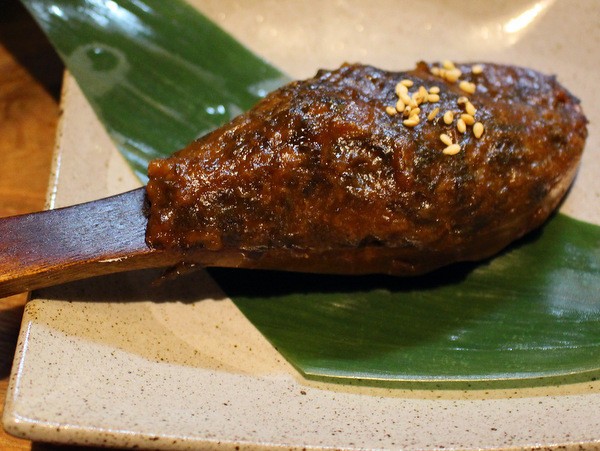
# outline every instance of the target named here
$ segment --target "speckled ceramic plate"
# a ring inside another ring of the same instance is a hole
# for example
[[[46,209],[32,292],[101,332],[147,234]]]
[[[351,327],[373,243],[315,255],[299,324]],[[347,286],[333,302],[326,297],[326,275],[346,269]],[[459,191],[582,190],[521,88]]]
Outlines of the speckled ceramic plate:
[[[5,409],[4,427],[15,435],[51,442],[174,449],[246,446],[250,448],[503,448],[531,446],[600,446],[600,383],[593,374],[558,377],[537,383],[510,381],[505,385],[446,387],[442,383],[389,388],[320,383],[304,380],[257,331],[205,273],[197,273],[158,287],[151,284],[158,274],[150,270],[80,282],[39,292],[27,305]],[[600,8],[592,2],[560,1],[487,2],[439,1],[403,3],[395,1],[291,2],[260,1],[242,3],[218,0],[192,2],[242,42],[294,77],[308,77],[319,67],[334,67],[345,61],[362,61],[388,68],[408,68],[418,59],[490,60],[531,66],[545,72],[556,73],[580,98],[591,122],[590,135],[582,169],[562,211],[586,221],[600,223],[598,164],[600,110],[597,77]],[[58,207],[121,192],[139,184],[103,130],[75,82],[67,76],[64,93],[64,115],[58,142],[54,177],[49,194],[49,205]]]

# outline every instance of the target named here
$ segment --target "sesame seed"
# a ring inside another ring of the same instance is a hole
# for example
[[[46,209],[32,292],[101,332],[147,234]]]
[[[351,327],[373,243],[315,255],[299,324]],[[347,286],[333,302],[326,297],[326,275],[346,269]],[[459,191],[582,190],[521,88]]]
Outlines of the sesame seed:
[[[471,102],[467,101],[467,102],[465,105],[465,110],[469,115],[473,116],[476,114],[477,110],[473,105]]]
[[[403,123],[405,126],[412,127],[416,126],[420,121],[418,116],[417,115],[413,115],[403,121]]]
[[[454,117],[454,113],[451,111],[449,110],[445,112],[443,118],[445,124],[450,125],[453,121]]]
[[[459,84],[459,88],[464,91],[471,94],[475,93],[476,89],[476,87],[474,83],[469,82],[465,80],[462,80]]]
[[[459,79],[462,74],[462,72],[458,69],[454,69],[447,71],[445,74],[445,78],[448,82],[453,83],[455,83]]]
[[[395,88],[395,92],[398,96],[402,93],[406,94],[407,92],[408,94],[408,88],[400,82],[396,84]]]
[[[398,111],[393,107],[391,106],[387,106],[385,110],[388,115],[392,116],[396,115]]]
[[[468,125],[473,125],[475,122],[474,117],[468,114],[461,114],[461,118],[467,126]]]
[[[401,93],[400,92],[399,97],[405,105],[409,105],[412,104],[412,100],[410,96],[406,93]]]
[[[422,103],[424,99],[423,98],[421,94],[422,93],[416,92],[411,95],[412,104],[413,102],[414,106],[417,106]]]
[[[437,115],[439,113],[440,109],[439,107],[436,107],[428,114],[427,119],[428,121],[432,121]]]
[[[479,139],[483,135],[484,129],[484,127],[482,123],[480,122],[476,122],[473,126],[473,133],[475,137],[475,138]]]
[[[447,146],[449,146],[453,144],[452,138],[448,135],[444,133],[443,133],[439,135],[440,140]]]
[[[452,61],[448,60],[444,60],[442,63],[443,68],[447,70],[451,70],[455,68],[455,64]]]
[[[443,151],[444,154],[449,155],[454,155],[460,152],[461,150],[460,145],[458,144],[450,144],[452,145],[448,145]]]
[[[431,86],[429,89],[421,85],[411,93],[408,89],[414,86],[414,81],[409,79],[403,79],[394,86],[397,97],[395,106],[386,106],[385,110],[388,115],[392,116],[400,114],[404,116],[403,124],[408,127],[414,127],[420,123],[421,104],[440,102],[440,86]],[[472,94],[476,92],[477,86],[473,83],[466,80],[460,80],[462,73],[451,60],[445,60],[439,65],[430,68],[431,74],[438,76],[449,83],[458,82],[458,87],[467,93]],[[482,123],[475,120],[477,109],[466,96],[460,96],[457,100],[458,105],[464,105],[463,112],[456,122],[457,131],[464,134],[469,126],[473,126],[473,134],[478,139],[484,134],[484,127]],[[443,153],[453,155],[461,151],[460,144],[452,142],[451,134],[441,133],[439,138],[446,146]],[[443,115],[444,124],[450,125],[454,122],[456,111],[446,110]],[[440,112],[440,107],[434,107],[426,116],[426,121],[434,121]],[[476,75],[482,73],[483,69],[482,65],[476,64],[471,66],[471,73]]]

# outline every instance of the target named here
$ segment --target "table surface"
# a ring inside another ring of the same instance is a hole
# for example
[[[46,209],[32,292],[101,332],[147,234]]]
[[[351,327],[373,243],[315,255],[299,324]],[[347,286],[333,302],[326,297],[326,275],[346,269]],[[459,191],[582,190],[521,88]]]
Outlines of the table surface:
[[[56,130],[60,115],[59,101],[64,66],[43,34],[18,0],[4,0],[0,17],[0,138],[0,208],[0,217],[31,212],[43,209],[50,172]],[[24,305],[27,299],[27,293],[0,299],[0,410],[3,407]],[[0,428],[0,450],[57,450],[63,447],[31,442],[10,436]]]

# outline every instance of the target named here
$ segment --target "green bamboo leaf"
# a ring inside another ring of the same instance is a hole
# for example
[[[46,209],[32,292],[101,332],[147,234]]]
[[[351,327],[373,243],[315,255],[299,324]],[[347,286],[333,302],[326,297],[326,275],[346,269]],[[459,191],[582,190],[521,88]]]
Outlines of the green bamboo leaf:
[[[578,221],[563,215],[558,215],[539,232],[517,243],[501,255],[483,263],[455,265],[418,278],[368,277],[334,277],[311,275],[257,273],[232,274],[230,270],[213,270],[214,278],[227,285],[239,308],[271,341],[277,348],[307,376],[321,378],[334,377],[394,381],[477,380],[531,378],[597,370],[600,366],[600,297],[597,290],[600,277],[600,229],[596,226]],[[237,287],[227,282],[237,277]]]
[[[213,274],[241,310],[298,370],[309,377],[348,381],[371,380],[391,382],[518,380],[600,370],[600,228],[557,214],[541,231],[514,245],[500,256],[479,264],[457,265],[423,277],[408,279],[384,277],[340,277],[215,269]],[[148,160],[168,154],[247,109],[268,91],[287,80],[282,73],[253,54],[188,5],[178,0],[22,0],[49,36],[111,136],[143,181]]]
[[[49,37],[115,143],[130,163],[142,181],[146,181],[146,169],[149,159],[166,156],[188,144],[193,140],[228,121],[253,105],[258,99],[288,80],[281,72],[252,53],[189,5],[179,0],[65,0],[59,1],[37,0],[22,0]]]

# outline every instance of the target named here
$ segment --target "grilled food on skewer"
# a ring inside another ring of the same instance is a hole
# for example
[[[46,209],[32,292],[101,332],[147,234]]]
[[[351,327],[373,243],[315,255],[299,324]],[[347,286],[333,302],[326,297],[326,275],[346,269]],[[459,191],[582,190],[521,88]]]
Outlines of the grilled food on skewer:
[[[182,253],[182,261],[210,265],[349,274],[380,273],[410,275],[423,273],[453,262],[477,260],[492,256],[511,242],[543,223],[557,206],[573,180],[586,139],[586,120],[576,99],[552,77],[524,68],[491,64],[458,65],[446,62],[439,64],[419,63],[413,71],[394,73],[363,65],[346,65],[335,71],[320,71],[314,78],[289,84],[267,96],[251,110],[166,159],[150,162],[147,194],[150,204],[147,241],[152,248]]]

